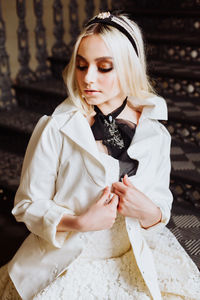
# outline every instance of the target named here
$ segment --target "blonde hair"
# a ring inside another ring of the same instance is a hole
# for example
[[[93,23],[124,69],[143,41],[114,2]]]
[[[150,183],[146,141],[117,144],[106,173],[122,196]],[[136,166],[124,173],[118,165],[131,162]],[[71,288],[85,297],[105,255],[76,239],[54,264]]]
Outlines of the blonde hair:
[[[123,93],[128,96],[139,99],[144,99],[150,97],[155,93],[148,79],[146,71],[146,65],[143,40],[141,32],[137,24],[124,15],[119,15],[129,26],[132,30],[131,33],[134,39],[137,48],[138,56],[136,53],[131,43],[125,35],[116,28],[112,26],[105,24],[94,23],[83,29],[77,40],[69,63],[63,73],[63,78],[67,88],[68,94],[74,104],[80,109],[87,113],[91,112],[92,108],[86,102],[82,97],[80,93],[77,85],[75,76],[77,52],[82,38],[93,34],[97,34],[101,37],[112,54],[114,62],[114,66],[116,70],[121,88]]]

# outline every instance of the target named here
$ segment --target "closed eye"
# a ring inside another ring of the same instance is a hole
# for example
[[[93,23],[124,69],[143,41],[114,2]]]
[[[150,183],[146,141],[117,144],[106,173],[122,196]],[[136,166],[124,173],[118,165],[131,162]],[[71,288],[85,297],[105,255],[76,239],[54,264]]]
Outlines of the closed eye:
[[[98,71],[102,73],[111,72],[109,71],[113,70],[113,67],[108,68],[104,68],[98,67]],[[83,66],[77,65],[77,69],[81,71],[85,71],[88,67],[89,66]]]
[[[81,71],[85,71],[88,67],[87,66],[83,66],[77,65],[77,69],[79,69]]]
[[[106,68],[100,68],[99,66],[98,70],[103,73],[109,72],[114,69],[112,68],[114,67]]]

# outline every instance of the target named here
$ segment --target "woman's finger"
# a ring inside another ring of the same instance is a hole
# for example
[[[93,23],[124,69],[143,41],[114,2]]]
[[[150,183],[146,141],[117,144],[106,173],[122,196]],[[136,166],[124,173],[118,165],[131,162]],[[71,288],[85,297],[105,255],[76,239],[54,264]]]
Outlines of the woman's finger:
[[[126,191],[127,187],[123,182],[115,182],[115,184],[114,182],[112,186],[114,189],[114,191],[118,191],[122,193],[124,193]]]
[[[104,204],[107,199],[109,199],[110,189],[108,186],[103,190],[103,193],[99,200],[97,202]]]
[[[124,193],[121,192],[117,190],[115,190],[115,193],[120,199],[124,197]]]
[[[117,207],[119,200],[118,196],[115,194],[112,198],[109,204],[114,205],[112,206]]]
[[[133,186],[130,180],[129,179],[127,174],[123,177],[122,181],[126,186],[133,187]]]

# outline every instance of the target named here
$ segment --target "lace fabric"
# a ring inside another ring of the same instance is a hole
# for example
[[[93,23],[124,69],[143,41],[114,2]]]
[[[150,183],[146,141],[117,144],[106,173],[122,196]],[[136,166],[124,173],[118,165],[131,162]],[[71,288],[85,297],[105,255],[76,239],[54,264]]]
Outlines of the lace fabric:
[[[56,295],[59,295],[59,299],[82,300],[90,299],[109,300],[148,300],[152,299],[144,282],[136,263],[132,250],[130,249],[122,253],[117,257],[103,258],[101,253],[102,247],[99,252],[97,247],[91,248],[94,244],[89,242],[84,253],[72,264],[68,271],[63,274],[46,289],[35,297],[34,300],[42,300],[46,299],[51,300],[55,299]],[[197,268],[180,245],[172,233],[166,228],[164,231],[154,237],[149,244],[152,250],[158,273],[159,283],[163,300],[200,300],[199,295],[200,277]],[[113,230],[113,238],[114,246],[117,247],[118,233],[118,226]],[[109,241],[103,233],[101,242],[109,249]],[[123,218],[119,218],[119,223],[123,232]],[[96,242],[99,236],[94,233],[93,237]],[[94,256],[90,256],[92,250]],[[94,255],[97,250],[96,257]],[[124,241],[126,244],[126,237]]]
[[[72,264],[68,270],[60,276],[45,289],[33,298],[33,300],[56,300],[54,299],[64,300],[68,299],[73,300],[122,300],[150,300],[151,298],[138,268],[131,248],[127,251],[128,245],[125,237],[123,246],[120,246],[119,257],[103,258],[103,248],[93,247],[97,240],[99,245],[99,235],[94,232],[93,237],[93,243],[88,236],[89,241],[85,250],[81,256]],[[154,257],[161,291],[163,300],[199,300],[200,275],[196,267],[170,231],[166,228],[162,232],[155,236],[148,242]],[[0,290],[1,300],[21,300],[7,274],[7,266],[0,269]],[[118,224],[112,230],[112,240],[108,237],[108,233],[101,233],[101,241],[105,246],[106,257],[113,253],[113,241],[116,248],[118,244],[118,230],[121,228],[123,232],[124,222],[123,218],[118,218]],[[111,252],[108,253],[110,245]],[[108,243],[112,241],[112,245]],[[87,252],[88,248],[90,252]]]
[[[87,240],[86,246],[79,258],[72,263],[67,271],[62,274],[47,287],[33,298],[33,300],[64,300],[68,299],[73,300],[150,300],[152,299],[137,266],[128,237],[126,230],[124,217],[118,215],[115,223],[111,229],[93,232],[82,233],[82,238]],[[200,284],[200,274],[197,268],[175,237],[166,227],[162,232],[153,235],[147,241],[152,251],[158,275],[159,284],[163,300],[200,300],[199,290]],[[0,300],[21,300],[8,275],[7,266],[0,268]],[[108,184],[110,185],[119,179],[120,169],[118,160],[104,153],[101,153],[101,159],[108,172]]]

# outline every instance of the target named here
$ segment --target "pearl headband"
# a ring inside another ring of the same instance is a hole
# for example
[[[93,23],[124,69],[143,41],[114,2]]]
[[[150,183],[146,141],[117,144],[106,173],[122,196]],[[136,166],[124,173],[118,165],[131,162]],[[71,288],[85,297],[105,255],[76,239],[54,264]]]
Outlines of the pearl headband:
[[[138,51],[134,38],[132,37],[131,30],[132,30],[129,24],[123,19],[110,14],[110,12],[104,12],[99,14],[86,24],[86,28],[87,27],[92,24],[99,23],[109,25],[116,28],[121,32],[128,38],[132,45],[138,57]]]

